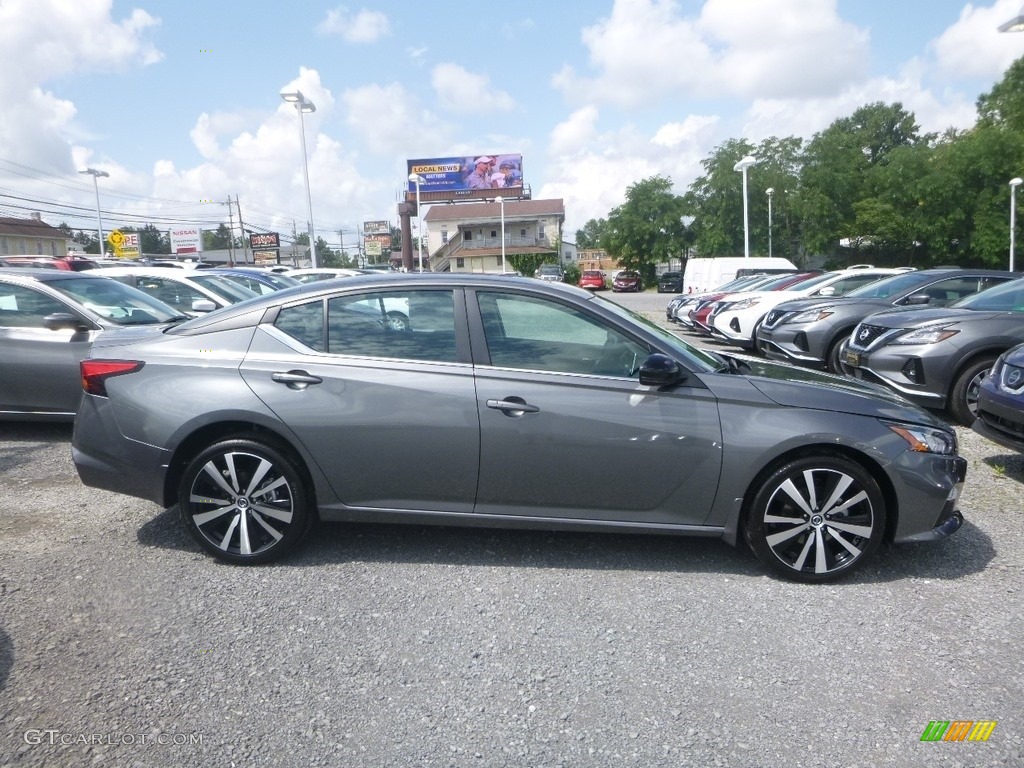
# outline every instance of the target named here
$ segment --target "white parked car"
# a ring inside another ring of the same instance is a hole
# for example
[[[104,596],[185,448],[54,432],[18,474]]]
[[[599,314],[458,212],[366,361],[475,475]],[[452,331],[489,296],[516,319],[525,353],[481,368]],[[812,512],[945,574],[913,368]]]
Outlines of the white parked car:
[[[358,269],[338,268],[300,268],[290,270],[285,273],[287,276],[295,279],[302,283],[309,283],[323,280],[362,275],[368,273]]]
[[[749,291],[739,295],[727,296],[719,300],[709,316],[709,323],[712,336],[716,339],[747,350],[755,349],[757,327],[768,312],[782,302],[799,298],[830,297],[839,297],[855,289],[888,276],[908,270],[904,268],[887,268],[859,267],[828,272],[799,283],[789,290],[775,291]]]
[[[204,270],[185,270],[141,266],[137,267],[113,267],[104,269],[98,273],[139,289],[165,303],[182,313],[195,316],[254,297],[258,294],[222,276],[208,273]]]

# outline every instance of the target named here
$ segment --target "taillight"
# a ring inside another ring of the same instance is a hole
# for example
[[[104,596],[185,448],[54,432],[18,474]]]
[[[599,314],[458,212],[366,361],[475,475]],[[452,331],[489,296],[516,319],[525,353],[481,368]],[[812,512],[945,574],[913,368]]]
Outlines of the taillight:
[[[82,385],[85,392],[89,394],[107,397],[106,380],[112,377],[137,372],[143,368],[144,363],[140,361],[118,361],[87,359],[80,363]]]

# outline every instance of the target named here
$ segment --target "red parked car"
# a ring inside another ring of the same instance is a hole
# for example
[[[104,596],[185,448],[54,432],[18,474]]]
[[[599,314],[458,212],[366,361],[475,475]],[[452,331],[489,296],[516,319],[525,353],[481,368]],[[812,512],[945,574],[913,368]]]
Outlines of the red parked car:
[[[606,277],[604,272],[599,270],[586,270],[583,271],[578,284],[578,287],[591,290],[602,290],[606,289]]]
[[[641,275],[638,272],[626,270],[619,273],[613,280],[613,291],[619,292],[626,291],[630,291],[639,292],[643,291],[643,287]]]

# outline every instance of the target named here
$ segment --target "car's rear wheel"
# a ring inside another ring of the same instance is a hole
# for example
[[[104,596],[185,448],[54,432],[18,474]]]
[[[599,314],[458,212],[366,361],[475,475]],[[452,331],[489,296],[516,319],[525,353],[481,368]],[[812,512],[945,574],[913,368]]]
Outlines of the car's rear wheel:
[[[229,439],[211,445],[195,457],[185,470],[179,488],[179,508],[188,531],[204,549],[219,558],[237,564],[265,563],[285,555],[299,543],[312,524],[314,514],[298,466],[285,453],[265,443],[247,439]]]
[[[987,376],[996,358],[992,357],[987,357],[970,364],[959,374],[951,390],[948,405],[948,409],[958,423],[965,426],[971,426],[977,417],[979,391],[981,383]]]
[[[761,561],[786,578],[804,582],[825,582],[845,576],[870,558],[881,542],[886,522],[886,511],[884,499],[876,481],[860,464],[837,454],[801,458],[790,461],[771,472],[754,490],[745,529],[748,542]]]

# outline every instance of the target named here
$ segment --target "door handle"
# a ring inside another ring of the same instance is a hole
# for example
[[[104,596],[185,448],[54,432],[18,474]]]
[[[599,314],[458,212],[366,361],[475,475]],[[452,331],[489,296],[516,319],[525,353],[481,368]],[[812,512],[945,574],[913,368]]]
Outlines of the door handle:
[[[488,408],[502,411],[508,416],[521,416],[527,413],[536,413],[541,410],[538,406],[527,404],[522,398],[514,397],[510,397],[502,400],[492,399],[488,399],[485,404]]]
[[[290,388],[296,390],[304,390],[308,385],[322,383],[322,379],[318,377],[301,370],[293,370],[285,372],[274,372],[271,377],[274,382],[286,384]]]

